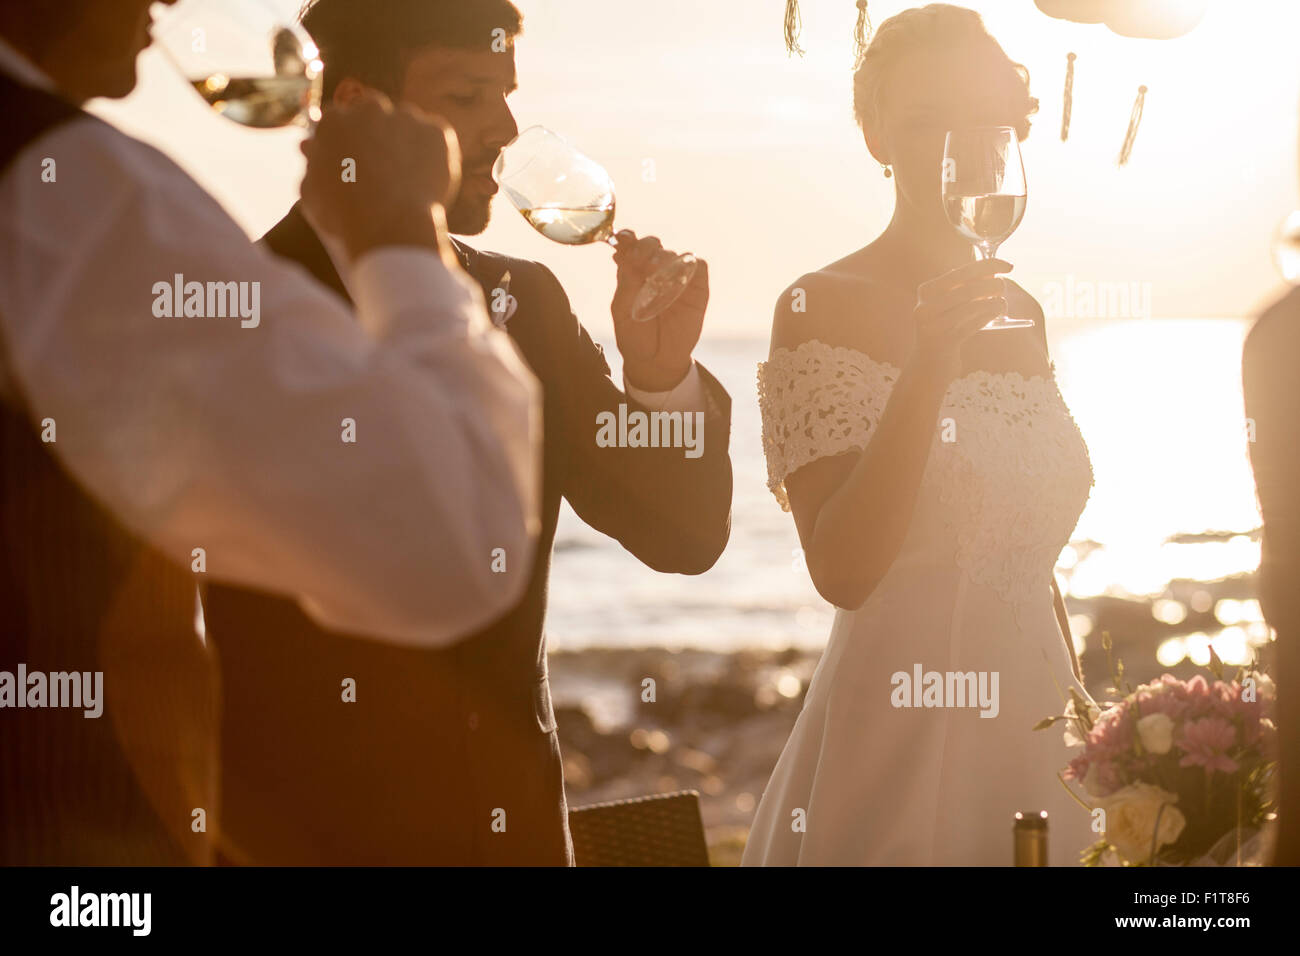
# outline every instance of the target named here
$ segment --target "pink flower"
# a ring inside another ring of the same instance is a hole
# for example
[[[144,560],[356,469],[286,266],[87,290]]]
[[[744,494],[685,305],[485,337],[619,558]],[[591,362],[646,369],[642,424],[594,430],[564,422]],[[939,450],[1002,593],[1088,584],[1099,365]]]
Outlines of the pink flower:
[[[1238,715],[1241,698],[1241,687],[1234,682],[1230,684],[1222,681],[1216,681],[1211,688],[1211,703],[1215,712],[1227,719],[1231,719]]]
[[[1124,701],[1104,712],[1094,725],[1088,736],[1087,747],[1088,751],[1107,756],[1115,756],[1132,748],[1134,727],[1133,715],[1128,702]]]
[[[1062,775],[1065,779],[1078,781],[1093,797],[1104,797],[1117,790],[1122,786],[1122,780],[1117,766],[1111,759],[1098,755],[1089,756],[1085,754],[1072,759]]]
[[[1180,766],[1201,765],[1209,772],[1217,770],[1227,773],[1234,773],[1239,765],[1225,753],[1236,743],[1236,731],[1232,724],[1222,718],[1212,716],[1188,721],[1183,726],[1180,744],[1186,755],[1180,760]]]
[[[1188,708],[1188,704],[1165,685],[1154,684],[1141,686],[1135,694],[1135,703],[1143,717],[1159,713],[1164,714],[1177,722]]]
[[[1086,775],[1090,762],[1087,756],[1082,754],[1075,757],[1070,760],[1062,775],[1065,779],[1081,781]]]

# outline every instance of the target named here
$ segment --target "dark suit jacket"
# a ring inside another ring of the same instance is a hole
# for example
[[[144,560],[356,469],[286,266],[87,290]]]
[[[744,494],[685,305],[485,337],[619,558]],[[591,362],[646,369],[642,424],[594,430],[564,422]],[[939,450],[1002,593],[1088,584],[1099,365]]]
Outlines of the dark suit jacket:
[[[542,383],[544,401],[544,521],[529,586],[521,603],[490,627],[444,650],[415,650],[327,632],[314,625],[292,601],[239,589],[213,588],[206,603],[208,628],[221,652],[224,685],[223,804],[228,851],[234,858],[266,863],[561,864],[572,862],[559,749],[547,678],[543,625],[550,557],[561,499],[566,498],[579,516],[658,571],[696,574],[711,568],[728,540],[732,478],[729,457],[730,397],[704,372],[708,401],[702,458],[688,459],[681,448],[597,448],[597,413],[631,402],[613,383],[602,352],[576,320],[561,285],[545,266],[457,245],[463,263],[489,300],[507,270],[517,309],[505,327]],[[297,261],[345,298],[347,293],[318,237],[295,207],[264,239],[274,252]],[[356,680],[356,703],[341,702],[341,682]]]
[[[1278,719],[1281,744],[1282,780],[1280,815],[1281,837],[1275,862],[1288,865],[1300,865],[1300,443],[1300,381],[1295,370],[1300,358],[1300,289],[1295,290],[1264,313],[1248,335],[1243,356],[1243,381],[1247,416],[1254,421],[1254,440],[1250,446],[1264,528],[1259,597],[1267,620],[1276,631]]]

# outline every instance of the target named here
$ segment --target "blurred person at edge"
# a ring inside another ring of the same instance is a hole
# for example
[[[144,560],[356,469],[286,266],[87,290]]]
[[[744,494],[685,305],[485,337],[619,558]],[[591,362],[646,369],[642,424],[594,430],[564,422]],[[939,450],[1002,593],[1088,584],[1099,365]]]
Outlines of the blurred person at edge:
[[[196,611],[196,578],[228,581],[291,596],[324,626],[358,630],[389,644],[443,648],[504,612],[523,594],[538,526],[537,386],[506,337],[492,327],[478,289],[463,274],[448,240],[442,209],[454,201],[460,164],[454,137],[445,125],[372,95],[330,112],[308,145],[304,201],[334,231],[353,269],[354,309],[308,275],[252,244],[216,202],[166,157],[84,112],[87,99],[125,96],[136,86],[136,56],[150,44],[150,0],[53,0],[0,6],[0,376],[0,671],[102,672],[103,719],[86,719],[80,710],[45,706],[39,695],[0,717],[0,863],[80,865],[210,863],[219,829],[219,668]],[[257,283],[261,320],[246,329],[238,319],[155,316],[153,287],[180,274],[194,281]],[[344,188],[337,173],[342,155],[370,173]],[[510,574],[489,567],[493,547],[512,554]],[[357,446],[340,441],[343,419],[357,422]]]
[[[1300,866],[1300,587],[1300,459],[1296,438],[1300,428],[1300,385],[1294,370],[1300,355],[1300,288],[1293,288],[1262,313],[1248,335],[1243,350],[1243,388],[1248,425],[1252,428],[1249,447],[1263,525],[1260,577],[1260,599],[1265,618],[1276,633],[1276,690],[1280,769],[1279,827],[1273,865]]]

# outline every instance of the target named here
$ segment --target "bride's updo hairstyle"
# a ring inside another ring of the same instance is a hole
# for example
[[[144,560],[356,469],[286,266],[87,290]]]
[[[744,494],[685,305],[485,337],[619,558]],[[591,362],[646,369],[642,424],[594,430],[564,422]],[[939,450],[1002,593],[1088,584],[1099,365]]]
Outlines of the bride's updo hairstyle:
[[[979,77],[993,86],[999,98],[1004,98],[1006,114],[1022,141],[1027,137],[1030,126],[1029,117],[1038,111],[1038,101],[1030,95],[1028,69],[1010,59],[997,41],[987,30],[977,11],[945,3],[934,3],[923,7],[908,9],[882,22],[870,43],[859,58],[854,77],[854,108],[857,121],[864,131],[877,131],[891,99],[891,85],[904,64],[926,54],[950,55],[957,51],[979,65]]]

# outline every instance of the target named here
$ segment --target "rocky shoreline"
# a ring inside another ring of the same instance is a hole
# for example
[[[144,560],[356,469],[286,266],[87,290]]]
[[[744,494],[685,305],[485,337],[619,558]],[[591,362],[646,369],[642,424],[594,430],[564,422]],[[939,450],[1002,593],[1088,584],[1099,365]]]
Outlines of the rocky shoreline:
[[[797,716],[819,654],[805,651],[720,653],[653,649],[597,649],[551,655],[550,670],[570,807],[685,789],[699,790],[703,820],[715,865],[738,864],[754,809]],[[595,707],[580,695],[582,687],[601,686]],[[622,703],[623,720],[592,716],[615,712]]]

